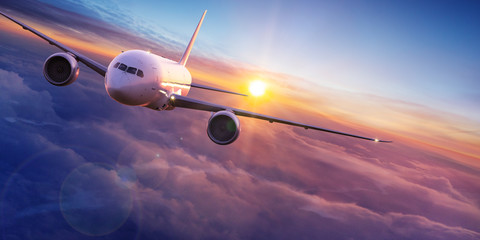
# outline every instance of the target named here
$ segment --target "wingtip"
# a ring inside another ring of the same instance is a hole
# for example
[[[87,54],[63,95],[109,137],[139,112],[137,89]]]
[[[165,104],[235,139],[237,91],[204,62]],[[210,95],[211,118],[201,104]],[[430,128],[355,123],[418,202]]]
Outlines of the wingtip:
[[[387,143],[391,143],[394,141],[382,140],[376,138],[371,140],[375,142]]]

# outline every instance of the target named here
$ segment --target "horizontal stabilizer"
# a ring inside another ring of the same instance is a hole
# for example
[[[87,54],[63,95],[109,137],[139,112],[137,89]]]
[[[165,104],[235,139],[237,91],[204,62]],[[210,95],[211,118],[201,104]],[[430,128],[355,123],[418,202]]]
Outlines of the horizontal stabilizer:
[[[208,90],[220,92],[231,94],[233,94],[243,96],[248,96],[248,95],[240,93],[238,93],[221,89],[208,86],[204,85],[196,84],[192,83],[191,86],[192,87]]]

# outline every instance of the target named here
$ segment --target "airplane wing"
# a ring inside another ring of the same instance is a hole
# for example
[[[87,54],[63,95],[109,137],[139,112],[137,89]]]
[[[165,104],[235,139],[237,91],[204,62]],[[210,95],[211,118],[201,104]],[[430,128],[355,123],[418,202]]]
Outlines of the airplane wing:
[[[228,110],[239,116],[255,118],[268,121],[271,123],[275,122],[304,128],[327,132],[361,139],[377,142],[383,142],[388,143],[392,141],[381,140],[374,138],[370,138],[328,129],[296,122],[282,119],[261,114],[259,114],[239,109],[232,108],[224,106],[206,102],[174,94],[170,99],[170,104],[175,107],[187,108],[191,109],[215,112],[224,110]]]
[[[76,59],[84,64],[96,72],[103,76],[105,76],[106,70],[107,72],[107,67],[85,56],[66,46],[49,37],[38,31],[19,21],[0,11],[0,14],[4,16],[10,20],[21,26],[26,30],[31,32],[36,35],[45,40],[50,44],[55,46],[66,52],[73,54]]]

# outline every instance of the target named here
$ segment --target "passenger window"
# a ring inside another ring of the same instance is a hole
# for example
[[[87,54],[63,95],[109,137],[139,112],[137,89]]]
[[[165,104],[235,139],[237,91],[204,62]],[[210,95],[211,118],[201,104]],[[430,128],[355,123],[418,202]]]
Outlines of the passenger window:
[[[127,72],[132,74],[136,74],[137,69],[133,67],[128,67]]]
[[[144,76],[143,71],[142,70],[138,70],[137,72],[137,76],[141,77],[142,79]]]
[[[127,68],[128,67],[124,64],[122,62],[118,68],[120,70],[125,71]]]
[[[114,66],[114,68],[118,68],[118,67],[120,63],[118,61]]]

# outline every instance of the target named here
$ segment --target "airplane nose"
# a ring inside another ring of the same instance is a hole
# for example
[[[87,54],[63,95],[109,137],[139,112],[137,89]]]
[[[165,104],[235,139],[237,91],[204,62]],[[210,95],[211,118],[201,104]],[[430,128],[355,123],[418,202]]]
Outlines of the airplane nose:
[[[125,77],[124,74],[115,74],[115,76],[111,75],[107,76],[108,80],[106,86],[107,93],[108,93],[110,97],[119,102],[123,104],[130,105],[138,105],[138,104],[135,98],[132,93],[132,89],[130,89],[130,87],[127,83],[126,75]]]

